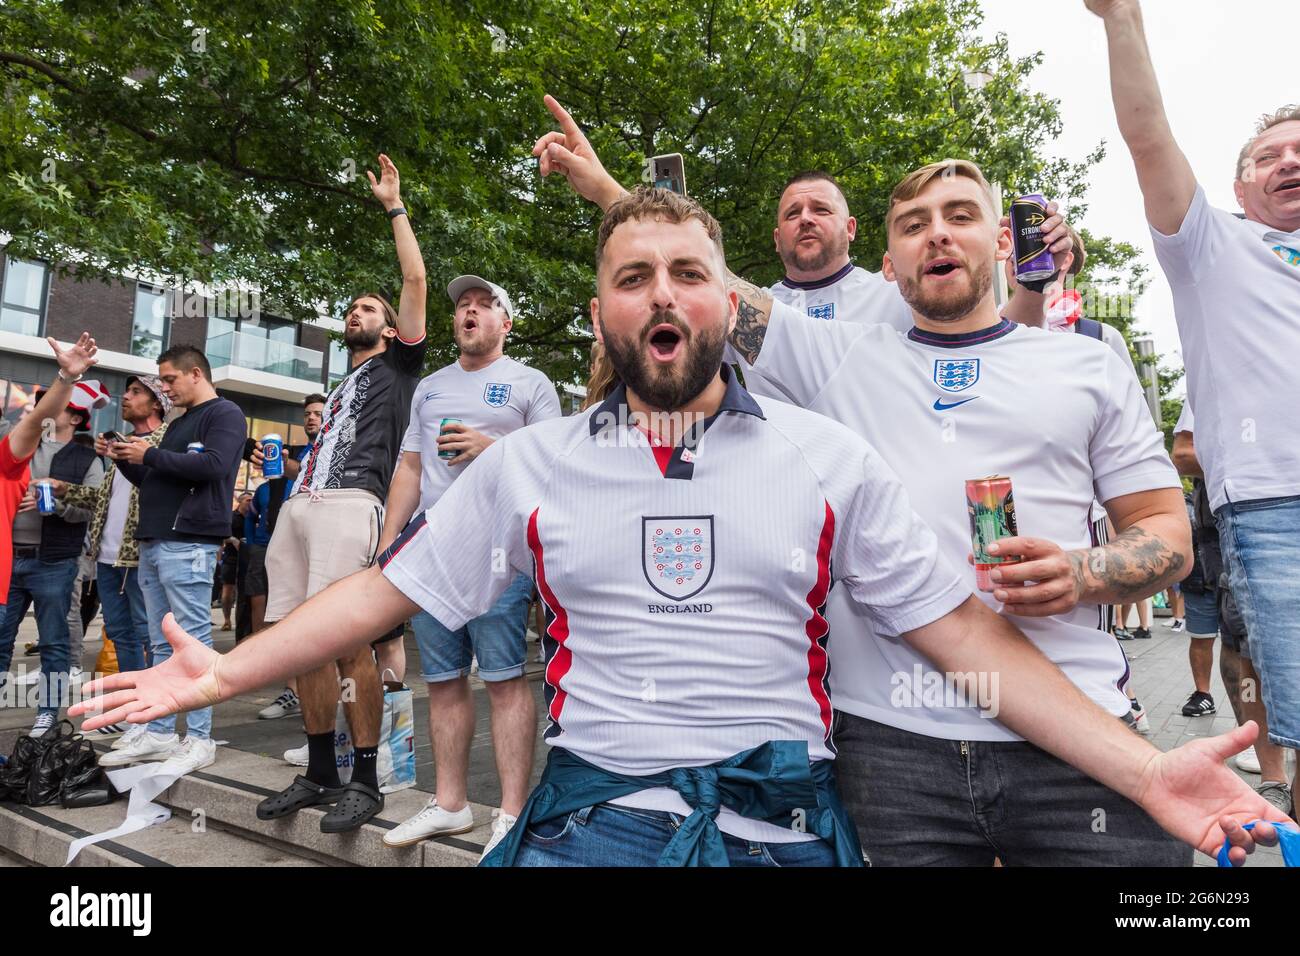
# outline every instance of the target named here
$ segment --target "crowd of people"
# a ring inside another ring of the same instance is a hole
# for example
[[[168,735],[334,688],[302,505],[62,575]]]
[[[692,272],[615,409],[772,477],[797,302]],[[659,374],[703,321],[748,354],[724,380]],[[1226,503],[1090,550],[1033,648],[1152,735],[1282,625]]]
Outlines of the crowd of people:
[[[390,218],[403,283],[396,310],[380,293],[357,294],[344,314],[351,371],[329,394],[304,400],[305,447],[285,450],[285,473],[232,504],[240,462],[265,460],[239,409],[214,391],[206,356],[182,344],[162,353],[157,375],[132,378],[121,408],[132,434],[99,436],[92,451],[68,442],[96,391],[80,378],[94,362],[94,339],[54,348],[60,375],[0,447],[5,527],[15,552],[0,654],[34,602],[47,674],[34,734],[53,724],[65,671],[67,614],[84,538],[122,673],[88,683],[84,729],[121,732],[102,766],[161,759],[182,774],[212,763],[211,709],[222,701],[286,682],[262,717],[302,716],[306,746],[287,755],[306,769],[256,810],[264,820],[323,805],[322,831],[351,832],[384,808],[376,770],[384,673],[405,674],[404,625],[410,622],[426,687],[437,784],[427,806],[383,837],[392,847],[473,829],[467,766],[476,718],[468,675],[475,665],[487,695],[501,795],[483,865],[1190,865],[1195,849],[1239,864],[1295,812],[1286,754],[1300,746],[1300,628],[1286,579],[1300,561],[1300,431],[1284,407],[1286,342],[1300,340],[1300,109],[1272,113],[1241,148],[1235,187],[1245,218],[1212,208],[1167,126],[1134,0],[1087,0],[1107,28],[1116,114],[1135,163],[1160,262],[1173,284],[1189,394],[1170,460],[1120,334],[1083,314],[1069,287],[1087,252],[1051,203],[1040,227],[1057,272],[1046,284],[1016,281],[1011,231],[980,168],[962,159],[925,162],[895,185],[882,227],[888,245],[879,274],[853,265],[849,253],[858,225],[834,176],[794,174],[777,198],[774,243],[786,276],[766,290],[728,272],[720,224],[694,200],[661,188],[622,189],[561,104],[545,99],[559,126],[534,145],[542,176],[558,175],[605,213],[597,236],[593,358],[585,410],[565,418],[547,376],[504,355],[515,298],[490,278],[463,274],[447,285],[458,359],[424,378],[426,269],[388,157],[370,186]],[[1151,746],[1122,641],[1150,635],[1127,629],[1129,609],[1174,588],[1195,688],[1182,713],[1209,716],[1214,636],[1238,729],[1162,752]],[[986,546],[987,589],[977,590],[963,482],[981,475],[1011,475],[1019,531]],[[546,767],[530,792],[538,718],[526,677],[528,608],[540,601]],[[243,579],[248,633],[225,655],[212,650],[212,592]],[[340,702],[355,750],[350,781],[338,778],[333,734]],[[47,477],[58,505],[33,521],[31,487]],[[1014,293],[1000,306],[992,288],[1001,267]],[[1230,758],[1262,779],[1252,787],[1225,766]]]

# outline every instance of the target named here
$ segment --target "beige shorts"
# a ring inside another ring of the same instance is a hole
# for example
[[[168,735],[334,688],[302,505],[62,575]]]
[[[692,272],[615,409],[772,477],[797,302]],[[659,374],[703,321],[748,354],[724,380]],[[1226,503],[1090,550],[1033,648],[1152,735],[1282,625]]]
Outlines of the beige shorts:
[[[374,562],[383,524],[383,505],[374,494],[360,489],[330,489],[313,496],[306,493],[296,494],[283,504],[266,555],[266,565],[269,587],[265,619],[268,623],[281,620],[301,604],[336,581],[370,566]]]

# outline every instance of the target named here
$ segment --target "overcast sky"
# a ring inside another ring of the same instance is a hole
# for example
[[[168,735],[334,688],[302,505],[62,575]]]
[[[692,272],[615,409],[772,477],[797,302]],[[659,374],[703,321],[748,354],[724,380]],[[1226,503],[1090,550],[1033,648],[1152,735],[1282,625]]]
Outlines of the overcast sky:
[[[1232,190],[1232,173],[1238,150],[1251,135],[1259,115],[1300,100],[1300,77],[1296,71],[1296,32],[1284,17],[1267,22],[1250,12],[1256,5],[1245,0],[1148,0],[1143,6],[1148,42],[1173,131],[1213,206],[1239,212]],[[1030,88],[1059,100],[1064,130],[1050,151],[1055,155],[1079,159],[1104,138],[1108,157],[1091,171],[1084,225],[1091,231],[1134,243],[1142,249],[1152,277],[1151,287],[1134,309],[1140,328],[1151,333],[1167,364],[1182,365],[1170,291],[1154,255],[1131,160],[1118,132],[1111,100],[1103,22],[1088,11],[1082,0],[983,0],[985,34],[1006,33],[1013,57],[1043,51],[1043,64],[1030,76]]]

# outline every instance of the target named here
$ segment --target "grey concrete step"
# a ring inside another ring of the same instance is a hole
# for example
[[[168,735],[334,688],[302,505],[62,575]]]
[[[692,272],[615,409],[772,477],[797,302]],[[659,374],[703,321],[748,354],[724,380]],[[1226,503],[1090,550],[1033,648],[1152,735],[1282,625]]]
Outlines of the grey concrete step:
[[[318,827],[328,808],[308,808],[276,821],[258,821],[254,810],[261,800],[287,787],[302,770],[275,758],[219,747],[215,764],[179,779],[157,800],[190,820],[199,810],[203,817],[241,834],[343,865],[376,866],[475,866],[491,830],[491,808],[471,803],[476,828],[469,833],[425,841],[414,846],[394,849],[382,844],[382,835],[422,809],[431,794],[413,788],[386,795],[384,812],[356,831],[346,834],[323,834]]]
[[[153,867],[182,866],[212,866],[275,867],[327,865],[322,861],[233,831],[207,820],[197,827],[188,814],[174,813],[170,819],[153,827],[84,848],[71,865],[79,867],[98,866]],[[4,846],[8,865],[64,866],[70,845],[79,838],[118,827],[125,817],[127,804],[125,798],[105,807],[66,810],[58,806],[36,807],[0,803],[0,846]]]

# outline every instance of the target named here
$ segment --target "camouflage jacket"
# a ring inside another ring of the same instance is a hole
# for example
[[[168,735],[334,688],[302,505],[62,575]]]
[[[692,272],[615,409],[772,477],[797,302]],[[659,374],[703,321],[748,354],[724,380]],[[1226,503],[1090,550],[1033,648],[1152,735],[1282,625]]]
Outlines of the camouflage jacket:
[[[80,485],[69,485],[62,498],[68,504],[94,510],[90,525],[88,554],[93,561],[97,559],[107,516],[114,476],[116,469],[114,461],[108,459],[103,481],[97,488]],[[139,488],[131,486],[127,517],[124,524],[118,558],[113,564],[117,567],[137,567],[139,562],[139,545],[135,538],[139,514]],[[162,439],[168,427],[165,423],[146,437],[149,443],[156,447]]]

